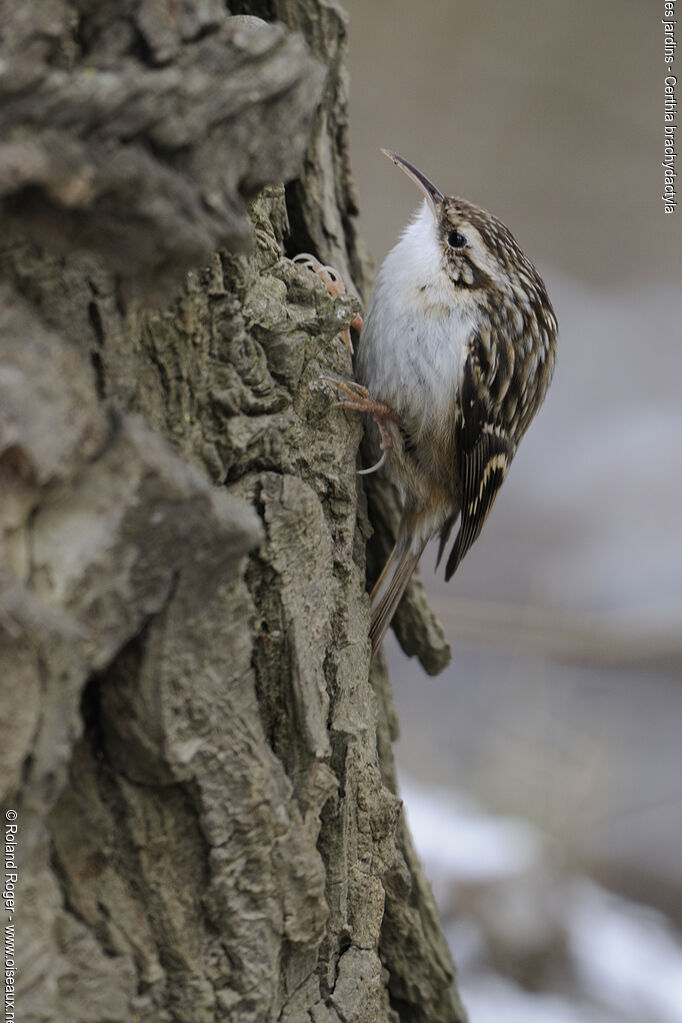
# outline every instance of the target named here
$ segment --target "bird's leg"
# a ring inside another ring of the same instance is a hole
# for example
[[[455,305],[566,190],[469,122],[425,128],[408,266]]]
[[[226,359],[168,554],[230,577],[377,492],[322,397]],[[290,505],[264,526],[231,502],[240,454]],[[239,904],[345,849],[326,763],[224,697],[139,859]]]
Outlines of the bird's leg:
[[[365,387],[353,381],[344,381],[328,376],[321,376],[320,380],[329,384],[344,394],[346,398],[337,402],[336,406],[372,415],[380,434],[380,448],[382,452],[380,460],[373,467],[358,471],[362,476],[379,470],[384,464],[393,445],[386,423],[387,418],[399,423],[398,416],[391,407],[373,398]],[[341,276],[333,267],[323,264],[309,253],[298,253],[292,261],[299,263],[317,274],[324,283],[333,298],[345,293],[345,285]],[[349,324],[360,333],[362,329],[362,317],[357,313]],[[346,328],[343,333],[344,340],[353,354],[350,329]]]
[[[386,425],[387,420],[399,423],[399,416],[389,405],[373,398],[367,389],[362,385],[354,381],[339,380],[328,376],[321,376],[320,380],[329,384],[347,397],[337,402],[335,406],[372,415],[380,434],[380,448],[382,452],[380,460],[373,466],[367,469],[358,471],[362,476],[379,470],[384,464],[393,445],[390,434]]]
[[[345,284],[340,274],[331,266],[322,264],[315,257],[308,253],[300,253],[294,257],[293,262],[300,263],[318,275],[324,283],[330,295],[335,298],[345,293]],[[360,332],[362,328],[362,319],[360,314],[356,314],[351,322],[351,326]],[[349,328],[345,328],[342,337],[353,354],[353,347]]]

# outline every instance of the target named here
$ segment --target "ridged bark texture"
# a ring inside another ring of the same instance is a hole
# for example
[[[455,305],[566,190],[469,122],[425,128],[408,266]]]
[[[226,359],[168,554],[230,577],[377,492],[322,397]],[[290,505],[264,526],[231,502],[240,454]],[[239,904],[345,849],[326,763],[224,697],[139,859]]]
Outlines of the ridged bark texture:
[[[0,223],[2,234],[0,301],[0,699],[0,772],[3,806],[18,809],[17,1010],[24,1020],[116,1023],[458,1021],[464,1018],[452,986],[453,968],[403,818],[389,746],[397,728],[382,662],[369,678],[365,549],[375,518],[374,558],[378,562],[395,526],[395,496],[379,481],[365,495],[355,470],[362,423],[336,408],[319,374],[352,375],[351,358],[339,334],[358,310],[368,271],[354,225],[355,204],[348,158],[343,12],[330,0],[245,5],[230,17],[218,0],[37,1],[30,5],[0,4]],[[432,671],[442,666],[448,652],[415,584],[401,619],[405,641]],[[289,258],[304,248],[342,271],[352,294],[333,300],[315,275]]]

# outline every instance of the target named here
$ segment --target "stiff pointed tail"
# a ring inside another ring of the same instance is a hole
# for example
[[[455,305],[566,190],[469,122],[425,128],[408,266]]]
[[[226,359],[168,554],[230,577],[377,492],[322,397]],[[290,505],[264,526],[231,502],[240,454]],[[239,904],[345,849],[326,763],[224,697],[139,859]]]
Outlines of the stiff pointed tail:
[[[417,565],[426,544],[425,540],[416,551],[408,549],[398,553],[398,543],[394,548],[372,592],[371,598],[373,603],[369,633],[372,647],[372,656],[374,656],[380,645],[395,613],[412,574]],[[390,580],[384,590],[385,580],[390,574]]]

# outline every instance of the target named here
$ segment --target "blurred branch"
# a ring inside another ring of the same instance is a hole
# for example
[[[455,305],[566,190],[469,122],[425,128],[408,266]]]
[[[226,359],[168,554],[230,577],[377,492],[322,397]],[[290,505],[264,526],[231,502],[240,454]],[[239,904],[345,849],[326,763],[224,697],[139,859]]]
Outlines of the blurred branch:
[[[643,664],[659,668],[682,665],[682,636],[679,631],[668,628],[655,629],[602,619],[574,616],[555,609],[433,596],[429,600],[452,642],[488,647],[524,656],[540,656],[559,661],[605,665]]]

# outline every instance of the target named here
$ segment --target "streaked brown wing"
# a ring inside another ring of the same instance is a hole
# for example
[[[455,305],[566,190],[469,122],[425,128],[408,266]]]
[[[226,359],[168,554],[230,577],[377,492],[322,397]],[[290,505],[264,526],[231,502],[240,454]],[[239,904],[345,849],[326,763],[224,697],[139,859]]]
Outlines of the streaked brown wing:
[[[491,373],[491,360],[479,337],[474,335],[464,367],[460,397],[460,408],[456,428],[456,451],[461,489],[460,527],[446,564],[445,578],[448,582],[467,552],[479,535],[507,473],[513,454],[513,447],[507,434],[495,420],[494,411],[496,404],[493,394],[496,389],[495,373]],[[445,524],[440,539],[439,559],[448,540],[454,519]]]

